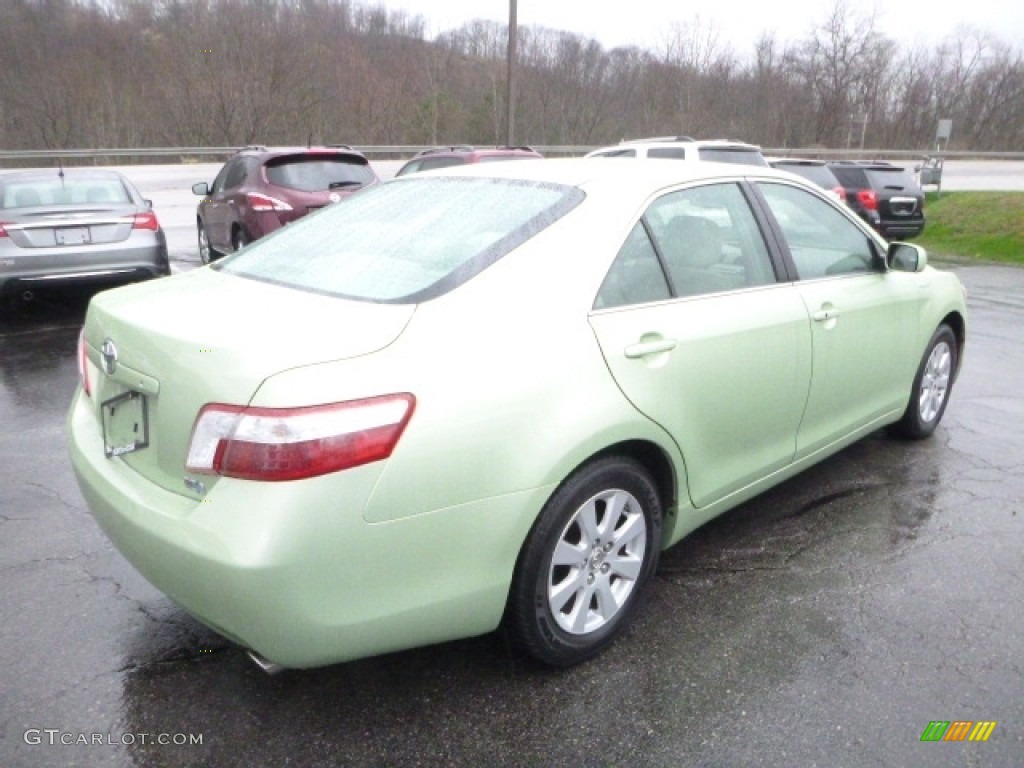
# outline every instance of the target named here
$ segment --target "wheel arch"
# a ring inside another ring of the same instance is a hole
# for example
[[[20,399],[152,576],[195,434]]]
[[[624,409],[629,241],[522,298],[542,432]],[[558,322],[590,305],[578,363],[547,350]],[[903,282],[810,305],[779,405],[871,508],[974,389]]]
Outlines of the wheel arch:
[[[944,324],[950,327],[956,339],[957,347],[957,365],[954,375],[954,379],[958,376],[961,369],[966,340],[966,324],[965,319],[961,313],[957,311],[952,311],[942,318],[940,325]]]

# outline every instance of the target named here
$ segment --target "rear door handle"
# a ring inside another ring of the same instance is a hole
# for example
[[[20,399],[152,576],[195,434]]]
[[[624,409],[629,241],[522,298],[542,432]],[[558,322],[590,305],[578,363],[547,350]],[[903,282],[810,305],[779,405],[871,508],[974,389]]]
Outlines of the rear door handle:
[[[837,318],[840,314],[834,309],[820,309],[812,314],[812,318],[814,321],[823,322],[832,319]]]
[[[633,359],[641,358],[651,355],[672,351],[677,346],[678,341],[674,339],[659,339],[655,340],[639,342],[626,347],[624,351],[626,358]]]

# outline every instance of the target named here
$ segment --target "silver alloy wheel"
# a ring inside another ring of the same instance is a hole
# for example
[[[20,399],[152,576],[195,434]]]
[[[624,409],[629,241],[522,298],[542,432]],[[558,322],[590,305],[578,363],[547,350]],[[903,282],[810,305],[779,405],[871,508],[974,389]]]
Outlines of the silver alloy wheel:
[[[209,264],[211,260],[211,252],[208,237],[203,226],[201,224],[198,228],[198,235],[199,253],[202,264]]]
[[[919,396],[919,413],[921,421],[926,424],[934,420],[940,412],[948,390],[952,369],[952,354],[949,344],[943,340],[936,344],[928,358],[922,375]]]
[[[608,624],[628,600],[642,572],[646,547],[646,521],[640,504],[633,495],[623,490],[607,490],[593,496],[577,509],[560,535],[553,554],[548,574],[547,598],[550,612],[562,630],[574,636],[593,632]]]

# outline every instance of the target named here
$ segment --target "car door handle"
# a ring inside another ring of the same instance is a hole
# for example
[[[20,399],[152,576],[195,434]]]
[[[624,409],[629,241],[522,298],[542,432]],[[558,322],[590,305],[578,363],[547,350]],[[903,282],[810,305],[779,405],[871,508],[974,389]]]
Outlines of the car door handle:
[[[624,351],[626,358],[633,359],[641,358],[647,356],[672,351],[677,346],[678,341],[674,339],[663,339],[639,342],[626,347]]]
[[[822,322],[839,317],[839,314],[835,309],[829,308],[831,309],[820,309],[812,314],[812,319],[818,322]]]

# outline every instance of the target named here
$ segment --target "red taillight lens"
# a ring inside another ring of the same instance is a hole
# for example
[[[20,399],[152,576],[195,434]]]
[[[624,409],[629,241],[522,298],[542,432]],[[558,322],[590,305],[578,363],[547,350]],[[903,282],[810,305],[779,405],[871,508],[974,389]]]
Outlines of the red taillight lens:
[[[862,189],[857,191],[857,199],[864,208],[868,210],[877,210],[878,206],[877,194],[872,189]]]
[[[9,234],[6,229],[6,225],[4,223],[0,223],[0,237],[5,237],[9,236]]]
[[[91,396],[91,382],[89,376],[87,352],[87,347],[85,337],[85,329],[83,328],[80,333],[78,342],[77,357],[80,382],[83,390],[87,396]]]
[[[190,472],[264,481],[293,480],[317,476],[381,460],[390,457],[414,410],[416,400],[410,393],[385,396],[312,407],[276,409],[210,404],[203,407],[193,428],[186,468]]]
[[[248,193],[246,196],[248,204],[253,211],[261,212],[268,211],[288,211],[293,210],[292,206],[286,202],[266,195],[255,193]]]
[[[159,224],[156,215],[152,212],[134,214],[133,225],[133,229],[140,229],[154,231],[159,230]]]

